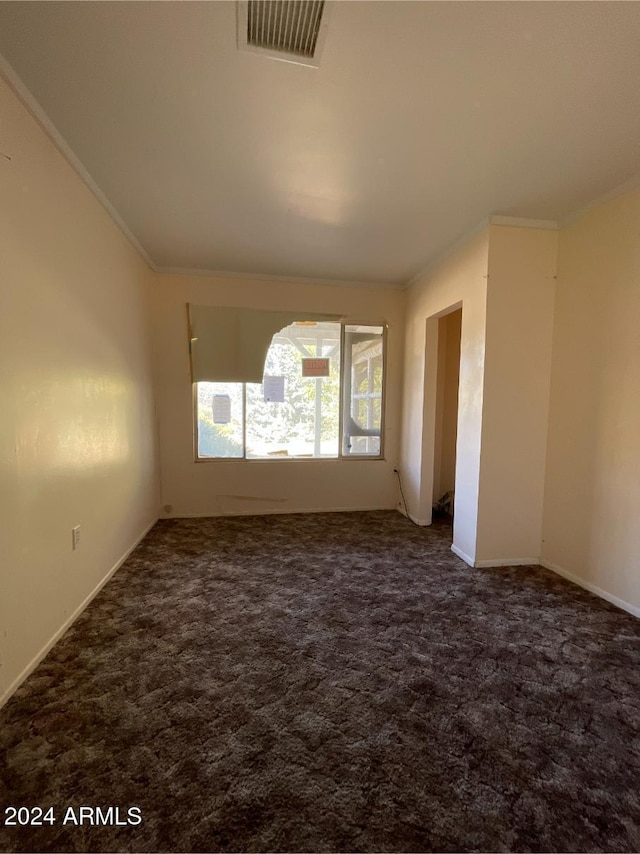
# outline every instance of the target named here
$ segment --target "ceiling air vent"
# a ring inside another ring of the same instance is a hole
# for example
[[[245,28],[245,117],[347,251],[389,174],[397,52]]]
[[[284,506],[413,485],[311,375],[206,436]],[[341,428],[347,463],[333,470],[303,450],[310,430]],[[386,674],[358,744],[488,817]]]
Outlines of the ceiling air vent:
[[[328,7],[324,0],[244,0],[237,3],[238,15],[238,45],[240,49],[259,52],[272,58],[318,68],[320,54],[326,29]]]

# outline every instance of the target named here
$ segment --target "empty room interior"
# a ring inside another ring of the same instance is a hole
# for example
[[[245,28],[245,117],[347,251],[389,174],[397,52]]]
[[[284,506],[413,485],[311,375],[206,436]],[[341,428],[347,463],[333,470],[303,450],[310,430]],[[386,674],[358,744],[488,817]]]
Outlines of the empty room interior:
[[[227,2],[18,2],[0,3],[0,851],[639,851],[640,839],[640,6],[639,2],[445,2],[282,0]]]

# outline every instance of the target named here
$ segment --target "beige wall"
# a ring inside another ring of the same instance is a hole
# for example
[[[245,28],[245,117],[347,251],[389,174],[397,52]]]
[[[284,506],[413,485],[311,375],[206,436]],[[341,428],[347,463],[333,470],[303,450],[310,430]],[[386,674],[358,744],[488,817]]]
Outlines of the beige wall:
[[[396,507],[397,483],[393,471],[398,458],[404,292],[388,289],[339,287],[222,277],[157,275],[154,283],[153,323],[162,473],[162,504],[172,506],[166,515],[192,516],[380,508]],[[197,304],[338,313],[356,322],[388,322],[387,380],[385,422],[385,460],[334,460],[209,461],[193,463],[193,416],[185,306],[190,302]]]
[[[542,556],[545,563],[640,613],[640,337],[640,190],[600,205],[563,230],[560,236],[557,293],[553,339],[553,356]]]
[[[486,227],[433,271],[417,280],[408,291],[407,300],[402,422],[401,472],[410,515],[421,524],[430,524],[433,494],[435,431],[435,401],[437,385],[438,317],[452,309],[462,307],[456,490],[454,526],[454,544],[458,550],[474,559],[476,548],[476,531],[478,500],[484,371],[487,271],[490,232]]]
[[[159,496],[155,479],[155,450],[146,299],[149,270],[97,201],[10,90],[0,80],[0,115],[2,119],[2,151],[12,159],[0,158],[0,625],[0,702],[9,692],[157,515]],[[81,548],[71,551],[71,528],[81,525]]]
[[[444,427],[438,420],[444,410],[444,379],[438,408],[438,362],[446,361],[447,329],[441,317],[458,304],[462,305],[453,549],[468,562],[479,566],[538,561],[540,553],[545,456],[546,450],[557,237],[555,230],[491,225],[478,233],[430,274],[415,283],[409,291],[407,307],[403,419],[402,470],[410,512],[420,524],[429,524],[434,493],[441,490],[443,473],[442,442]]]
[[[558,231],[535,228],[496,226],[490,226],[481,463],[476,563],[536,563],[540,555],[547,432]]]

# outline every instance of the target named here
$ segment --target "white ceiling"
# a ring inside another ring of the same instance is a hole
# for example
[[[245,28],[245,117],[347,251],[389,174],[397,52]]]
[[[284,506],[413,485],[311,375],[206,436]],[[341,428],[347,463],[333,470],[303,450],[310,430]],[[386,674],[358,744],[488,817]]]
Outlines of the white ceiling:
[[[235,2],[0,2],[0,51],[156,266],[401,284],[490,214],[560,220],[640,171],[640,2],[334,2],[319,70],[237,51]]]

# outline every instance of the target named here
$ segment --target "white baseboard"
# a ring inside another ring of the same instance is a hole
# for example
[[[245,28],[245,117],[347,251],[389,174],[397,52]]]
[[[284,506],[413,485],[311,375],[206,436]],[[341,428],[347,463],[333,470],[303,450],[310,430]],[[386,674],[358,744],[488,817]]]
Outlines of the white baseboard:
[[[584,580],[558,565],[541,559],[540,565],[552,571],[568,580],[624,610],[636,617],[640,619],[640,608],[629,603],[593,584]]]
[[[477,561],[473,564],[475,568],[493,568],[516,566],[536,566],[540,565],[540,559],[538,555],[534,557],[522,558],[496,559]]]
[[[415,524],[421,527],[427,527],[432,525],[432,519],[422,520],[410,513],[400,506],[395,506],[396,511],[410,520]]]
[[[398,509],[394,506],[385,506],[376,505],[370,506],[318,508],[294,509],[290,508],[284,509],[262,509],[250,508],[224,513],[216,512],[169,513],[160,515],[160,519],[218,518],[224,518],[240,516],[277,515],[314,514],[341,512],[359,512]]]
[[[473,568],[474,565],[474,560],[453,543],[450,548],[454,553],[466,563]]]
[[[156,518],[147,526],[130,547],[117,561],[102,579],[55,633],[44,646],[14,680],[0,697],[0,709],[42,661],[57,642],[77,618],[122,565],[132,552],[156,523]]]
[[[535,565],[539,565],[540,561],[538,556],[526,558],[492,559],[477,561],[467,554],[454,544],[452,544],[451,549],[455,554],[463,560],[470,566],[474,568],[484,568]]]
[[[425,520],[421,519],[408,512],[403,511],[402,509],[398,509],[398,513],[399,512],[415,524],[421,527],[428,527],[432,525],[432,518]]]

